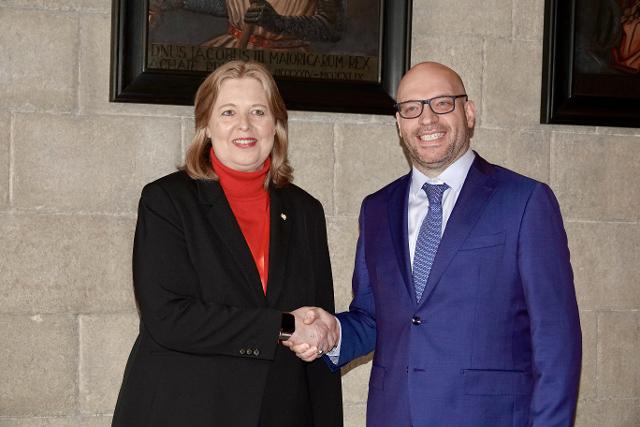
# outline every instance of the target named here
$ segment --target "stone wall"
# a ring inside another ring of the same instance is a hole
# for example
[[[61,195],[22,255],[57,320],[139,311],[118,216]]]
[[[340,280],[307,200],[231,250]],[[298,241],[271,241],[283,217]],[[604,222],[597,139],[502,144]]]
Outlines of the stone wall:
[[[138,195],[144,183],[175,170],[192,135],[193,120],[191,107],[113,104],[108,103],[110,27],[110,2],[106,0],[0,0],[0,255],[0,426],[108,426],[125,362],[136,333],[137,319],[131,289],[130,256]],[[640,263],[640,174],[636,173],[640,154],[640,129],[539,125],[543,12],[544,0],[414,0],[412,62],[428,59],[444,62],[461,72],[480,113],[473,145],[484,157],[551,184],[560,201],[571,246],[584,338],[584,358],[577,426],[639,426],[640,414],[640,285],[637,274]],[[327,215],[338,310],[348,307],[360,199],[408,170],[398,142],[393,117],[295,112],[291,112],[291,155],[298,182],[323,202]],[[363,426],[370,361],[366,360],[346,369],[343,376],[346,426]]]

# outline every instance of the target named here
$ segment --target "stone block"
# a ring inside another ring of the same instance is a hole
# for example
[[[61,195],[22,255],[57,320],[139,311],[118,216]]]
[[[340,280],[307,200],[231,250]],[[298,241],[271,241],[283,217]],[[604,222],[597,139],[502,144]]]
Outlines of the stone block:
[[[640,128],[634,128],[612,127],[596,127],[596,133],[602,135],[609,135],[630,136],[640,136]]]
[[[369,383],[372,362],[371,361],[371,356],[366,356],[348,364],[342,371],[342,379],[343,401],[350,404],[356,403],[366,403],[368,395]]]
[[[567,133],[571,133],[580,134],[587,138],[591,138],[598,133],[597,130],[598,128],[594,126],[578,125],[552,124],[545,124],[544,129],[550,132]]]
[[[358,215],[363,198],[367,195],[378,190],[392,181],[408,173],[410,167],[401,147],[400,139],[394,125],[388,124],[370,124],[365,127],[357,125],[341,124],[335,126],[336,154],[336,178],[334,195],[337,215]]]
[[[294,122],[302,121],[311,122],[317,122],[330,124],[339,123],[364,124],[385,122],[391,119],[389,115],[372,115],[352,113],[342,113],[328,112],[314,111],[288,110],[288,116],[290,125]]]
[[[126,314],[85,315],[79,317],[80,344],[79,391],[80,411],[85,414],[106,413],[113,412],[121,384],[126,362],[138,332],[139,319],[136,313]]]
[[[336,307],[336,312],[346,311],[352,299],[352,279],[354,264],[356,246],[358,235],[358,220],[356,216],[348,217],[329,217],[327,225],[334,287],[334,291]]]
[[[603,399],[595,400],[591,399],[585,400],[580,399],[578,403],[575,426],[576,427],[637,427],[640,419],[640,399]]]
[[[181,165],[185,160],[186,151],[191,144],[195,135],[195,123],[193,118],[183,118],[181,122],[182,139],[181,148],[182,153],[181,160]]]
[[[637,360],[640,353],[640,313],[636,310],[625,312],[601,312],[598,319],[597,390],[599,398],[640,398],[640,365]]]
[[[74,413],[76,407],[77,389],[76,381],[78,358],[77,320],[72,315],[48,315],[18,316],[0,315],[0,334],[3,338],[3,344],[0,349],[0,414],[7,417],[14,416],[62,415]]]
[[[582,334],[582,365],[579,394],[580,399],[596,398],[596,380],[597,372],[596,368],[597,354],[597,312],[591,311],[580,311],[580,319]]]
[[[530,0],[526,1],[513,1],[513,35],[515,39],[524,40],[532,40],[542,43],[544,31],[544,18],[545,0]]]
[[[10,113],[0,112],[0,209],[2,209],[9,206],[10,171]]]
[[[289,148],[290,162],[294,169],[294,183],[309,192],[323,204],[326,215],[333,214],[333,202],[334,152],[333,126],[329,124],[297,121],[289,124]]]
[[[549,179],[550,159],[549,134],[541,131],[519,131],[500,129],[488,129],[476,127],[472,144],[472,148],[477,150],[479,154],[492,163],[506,167],[526,176],[548,183]]]
[[[0,427],[111,427],[111,417],[109,416],[95,415],[97,416],[75,417],[71,416],[67,417],[49,417],[27,418],[0,418]]]
[[[5,213],[0,216],[0,313],[77,312],[95,312],[135,309],[131,282],[131,260],[134,220],[126,217],[50,215]]]
[[[343,405],[344,421],[344,427],[360,427],[365,426],[366,422],[366,404],[356,404],[346,403]]]
[[[0,34],[0,57],[5,59],[0,62],[0,99],[2,99],[2,108],[37,110],[71,111],[75,103],[75,90],[77,71],[77,18],[71,15],[51,13],[46,11],[28,10],[14,10],[7,8],[0,8],[0,26],[3,30]]]
[[[488,39],[486,43],[486,59],[484,72],[483,105],[481,111],[481,124],[486,127],[511,128],[538,128],[540,119],[541,62],[542,48],[538,42],[528,41],[512,41],[501,39]]]
[[[581,222],[567,221],[566,226],[568,237],[579,307],[584,310],[607,309],[638,309],[640,305],[640,291],[636,266],[640,264],[640,253],[637,248],[640,241],[640,225],[632,223]]]
[[[19,114],[16,119],[15,132],[15,177],[14,184],[15,206],[22,208],[69,212],[136,213],[140,192],[144,184],[163,175],[174,171],[180,159],[180,119],[112,116],[65,116],[30,114]]]
[[[109,51],[111,43],[111,20],[108,14],[86,14],[80,16],[80,34],[81,54],[79,60],[80,65],[79,80],[79,111],[83,114],[94,112],[109,114],[124,114],[164,116],[193,116],[193,106],[176,106],[130,103],[109,103],[110,61]],[[179,142],[171,140],[170,144]],[[68,0],[79,2],[81,0]],[[97,2],[102,0],[93,0]]]
[[[483,58],[483,42],[482,38],[475,36],[428,35],[427,35],[425,36],[415,36],[412,45],[412,65],[425,61],[433,61],[441,63],[455,70],[461,77],[465,85],[466,92],[470,99],[474,101],[478,110],[478,120],[480,116],[480,110],[482,106],[482,80]],[[476,126],[480,125],[479,119]]]
[[[456,34],[473,34],[477,36],[484,36],[489,35],[505,37],[510,37],[512,33],[512,0],[492,0],[479,3],[473,0],[459,0],[455,2],[444,0],[415,0],[413,4],[413,32],[419,34],[426,32],[449,35]]]
[[[603,135],[587,138],[583,135],[566,133],[553,133],[551,143],[551,182],[557,194],[566,217],[574,219],[605,221],[637,221],[640,217],[640,177],[637,173],[637,160],[640,155],[640,138],[635,136],[619,136]]]
[[[109,13],[111,9],[111,2],[108,0],[0,0],[0,6],[21,8],[45,10],[60,11],[74,11],[98,13]]]
[[[86,12],[103,13],[108,14],[111,10],[111,2],[108,0],[44,0],[45,8],[50,9],[69,11],[77,11]]]

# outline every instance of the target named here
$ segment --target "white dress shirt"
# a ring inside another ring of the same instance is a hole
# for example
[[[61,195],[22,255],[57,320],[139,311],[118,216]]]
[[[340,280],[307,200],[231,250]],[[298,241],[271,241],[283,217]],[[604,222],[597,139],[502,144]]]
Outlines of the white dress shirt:
[[[436,178],[429,178],[421,172],[414,166],[412,170],[411,182],[408,199],[408,237],[411,266],[413,266],[413,261],[415,249],[419,231],[423,221],[427,215],[429,203],[427,195],[422,186],[427,182],[430,184],[446,184],[450,187],[443,193],[442,205],[443,215],[441,236],[444,231],[449,218],[452,212],[472,163],[475,158],[474,152],[470,149],[458,159]]]
[[[469,148],[466,152],[437,177],[429,178],[413,165],[408,200],[408,238],[411,267],[413,269],[413,261],[416,243],[421,225],[427,214],[429,203],[427,195],[422,187],[426,181],[432,184],[446,184],[450,187],[443,194],[442,206],[443,210],[442,233],[444,233],[445,227],[452,212],[475,157],[475,153]],[[326,353],[333,363],[337,363],[339,359],[341,340],[341,335],[335,348]],[[341,331],[340,321],[338,325]]]

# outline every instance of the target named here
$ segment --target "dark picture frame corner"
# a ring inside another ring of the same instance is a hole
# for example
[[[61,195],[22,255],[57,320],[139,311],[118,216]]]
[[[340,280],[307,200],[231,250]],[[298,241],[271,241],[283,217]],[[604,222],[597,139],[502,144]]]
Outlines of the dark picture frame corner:
[[[545,0],[541,109],[540,120],[542,124],[556,124],[627,127],[640,127],[640,71],[628,67],[620,60],[624,34],[620,24],[620,11],[615,10],[617,3],[594,0]],[[615,8],[612,10],[603,10],[603,8]]]

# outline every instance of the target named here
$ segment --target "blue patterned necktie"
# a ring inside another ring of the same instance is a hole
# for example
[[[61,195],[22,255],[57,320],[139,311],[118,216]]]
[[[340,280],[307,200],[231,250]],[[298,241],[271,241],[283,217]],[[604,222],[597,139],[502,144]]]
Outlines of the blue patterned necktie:
[[[442,200],[443,194],[449,186],[445,184],[436,185],[425,183],[422,188],[426,192],[429,202],[428,212],[420,227],[415,249],[413,265],[413,279],[417,300],[419,302],[425,289],[432,265],[441,239],[442,223]]]

